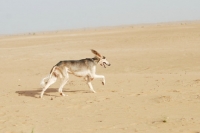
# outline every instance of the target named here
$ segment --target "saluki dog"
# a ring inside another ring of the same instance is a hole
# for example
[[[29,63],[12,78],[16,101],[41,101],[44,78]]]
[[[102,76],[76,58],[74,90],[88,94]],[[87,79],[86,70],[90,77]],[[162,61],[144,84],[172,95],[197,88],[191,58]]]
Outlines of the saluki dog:
[[[62,91],[63,88],[68,81],[69,79],[69,74],[72,74],[79,77],[84,77],[85,81],[86,80],[89,87],[91,91],[95,93],[95,92],[92,86],[91,81],[96,78],[98,78],[102,79],[102,84],[105,85],[105,77],[102,75],[97,75],[96,72],[96,68],[97,64],[101,64],[100,65],[105,67],[106,69],[106,65],[108,66],[112,65],[106,60],[105,56],[103,56],[96,51],[92,49],[91,48],[92,53],[96,56],[93,58],[89,58],[78,60],[66,60],[58,62],[51,70],[49,76],[46,77],[42,79],[41,84],[43,87],[43,89],[40,95],[41,99],[42,98],[44,93],[48,88],[51,85],[56,82],[56,81],[59,77],[61,79],[61,83],[59,88],[58,90],[60,94],[60,95],[65,96],[65,95]]]

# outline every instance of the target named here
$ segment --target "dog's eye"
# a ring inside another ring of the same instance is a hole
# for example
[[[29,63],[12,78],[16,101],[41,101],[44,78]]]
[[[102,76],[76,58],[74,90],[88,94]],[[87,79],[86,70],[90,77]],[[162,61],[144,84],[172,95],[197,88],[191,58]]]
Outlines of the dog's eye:
[[[103,55],[103,59],[106,59],[105,55],[104,57]]]

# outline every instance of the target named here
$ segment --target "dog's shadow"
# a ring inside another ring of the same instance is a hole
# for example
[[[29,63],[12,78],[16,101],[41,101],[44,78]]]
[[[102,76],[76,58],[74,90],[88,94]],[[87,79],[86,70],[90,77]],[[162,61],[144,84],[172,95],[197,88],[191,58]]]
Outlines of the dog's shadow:
[[[36,90],[31,90],[17,91],[15,92],[20,96],[25,96],[29,97],[40,98],[40,94],[42,90],[40,89],[34,89]],[[55,94],[58,93],[58,88],[49,88],[45,91],[44,95],[48,96],[52,96],[57,97],[60,96]],[[74,91],[68,90],[63,90],[64,93],[70,93],[68,92],[74,93],[79,92],[86,93],[90,93],[89,91],[81,90],[72,90]]]

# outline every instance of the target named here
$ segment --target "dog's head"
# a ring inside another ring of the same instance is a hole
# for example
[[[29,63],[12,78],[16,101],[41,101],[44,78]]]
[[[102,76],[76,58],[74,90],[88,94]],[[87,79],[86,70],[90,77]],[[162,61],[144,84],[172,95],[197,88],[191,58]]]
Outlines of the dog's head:
[[[108,66],[112,65],[107,61],[105,56],[101,56],[101,54],[100,54],[95,50],[91,49],[92,53],[96,55],[95,56],[99,59],[99,63],[102,67],[103,65],[105,69],[107,64],[107,66]]]

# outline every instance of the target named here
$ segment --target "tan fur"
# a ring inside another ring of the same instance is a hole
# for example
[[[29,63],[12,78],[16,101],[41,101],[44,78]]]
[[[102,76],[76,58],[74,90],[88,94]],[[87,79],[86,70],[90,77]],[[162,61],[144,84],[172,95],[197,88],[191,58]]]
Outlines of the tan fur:
[[[100,58],[101,58],[101,55],[95,50],[91,49],[91,52]]]

